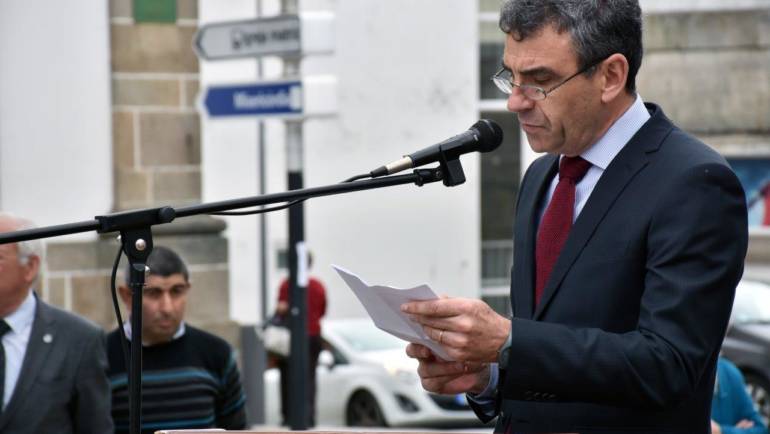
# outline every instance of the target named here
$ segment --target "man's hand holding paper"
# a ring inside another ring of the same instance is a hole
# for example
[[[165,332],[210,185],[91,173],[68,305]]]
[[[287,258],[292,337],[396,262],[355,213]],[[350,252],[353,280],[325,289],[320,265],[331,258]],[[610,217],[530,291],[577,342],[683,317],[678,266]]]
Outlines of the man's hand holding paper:
[[[432,392],[448,394],[482,391],[487,385],[489,378],[488,363],[497,361],[497,352],[507,339],[507,332],[510,328],[510,320],[497,314],[490,307],[480,300],[444,297],[440,298],[426,285],[410,289],[400,289],[384,286],[369,286],[357,276],[339,267],[333,266],[358,297],[378,327],[410,343],[406,350],[408,356],[417,359],[420,363],[418,370],[424,388]]]
[[[437,393],[454,393],[469,392],[478,394],[486,388],[489,380],[488,364],[497,361],[498,350],[502,347],[507,338],[507,334],[501,335],[500,331],[510,330],[510,321],[496,313],[485,303],[479,300],[458,298],[443,298],[433,300],[408,302],[401,306],[402,311],[407,314],[416,322],[422,325],[426,334],[440,342],[447,354],[455,360],[464,362],[465,370],[461,371],[459,366],[450,366],[426,355],[430,354],[418,344],[410,344],[406,349],[407,355],[420,361],[418,372],[422,379],[422,384],[425,389]]]
[[[411,301],[402,305],[401,310],[408,315],[415,322],[421,325],[425,334],[436,342],[440,343],[452,360],[468,362],[495,362],[497,358],[497,352],[507,339],[510,328],[510,320],[494,312],[487,304],[480,300],[459,298],[442,298],[433,300],[417,301]]]

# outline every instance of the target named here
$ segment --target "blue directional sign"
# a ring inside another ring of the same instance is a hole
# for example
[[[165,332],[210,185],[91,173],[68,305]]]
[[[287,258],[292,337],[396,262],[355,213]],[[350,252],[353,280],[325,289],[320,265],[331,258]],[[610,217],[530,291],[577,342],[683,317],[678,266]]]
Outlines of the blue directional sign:
[[[302,83],[297,80],[292,81],[270,82],[242,85],[220,86],[211,86],[207,90],[204,102],[206,110],[211,117],[241,116],[272,117],[294,117],[301,116],[303,112],[303,100]]]

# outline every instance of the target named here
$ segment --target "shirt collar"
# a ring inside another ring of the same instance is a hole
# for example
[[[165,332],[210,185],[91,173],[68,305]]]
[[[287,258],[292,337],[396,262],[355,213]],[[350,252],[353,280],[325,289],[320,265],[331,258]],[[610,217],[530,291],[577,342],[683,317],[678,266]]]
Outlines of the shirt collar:
[[[30,289],[27,296],[20,306],[11,314],[5,317],[4,319],[13,332],[18,332],[31,325],[34,319],[36,304],[36,298],[32,290]]]
[[[182,321],[178,329],[173,336],[171,340],[176,340],[184,335],[186,329],[184,320]],[[127,338],[130,342],[132,336],[131,325],[130,321],[125,321],[123,324],[123,329]]]
[[[637,94],[636,99],[621,117],[617,119],[607,131],[596,143],[581,154],[581,157],[589,162],[593,165],[605,170],[614,158],[649,119],[650,115],[643,103],[641,96]]]

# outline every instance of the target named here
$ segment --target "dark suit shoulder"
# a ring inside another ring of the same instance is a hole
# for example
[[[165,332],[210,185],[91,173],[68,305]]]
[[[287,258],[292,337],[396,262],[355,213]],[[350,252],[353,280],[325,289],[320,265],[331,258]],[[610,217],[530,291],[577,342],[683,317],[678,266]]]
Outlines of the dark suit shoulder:
[[[690,134],[674,126],[669,136],[665,139],[660,151],[665,158],[676,159],[679,165],[692,167],[707,164],[711,164],[728,165],[724,157],[708,145]]]
[[[651,118],[640,130],[637,134],[645,143],[645,148],[653,159],[663,158],[682,168],[699,166],[705,164],[712,164],[727,165],[726,160],[712,148],[691,134],[684,131],[678,127],[667,118],[660,107],[653,104],[647,105],[651,112]],[[652,143],[646,142],[652,139]]]
[[[103,335],[103,330],[97,324],[79,315],[62,309],[44,302],[39,299],[37,299],[39,312],[38,318],[48,322],[55,322],[57,327],[63,327],[67,329],[68,334],[73,333],[77,334],[81,333],[87,335]]]

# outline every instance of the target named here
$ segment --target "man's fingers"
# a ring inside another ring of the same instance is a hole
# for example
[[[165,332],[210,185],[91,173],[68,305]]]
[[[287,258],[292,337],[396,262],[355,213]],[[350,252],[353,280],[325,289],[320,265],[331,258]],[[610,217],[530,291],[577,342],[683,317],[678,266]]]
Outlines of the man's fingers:
[[[411,319],[421,325],[431,327],[437,329],[452,330],[456,328],[455,323],[458,316],[440,317],[427,316],[415,315],[410,315]]]
[[[433,317],[446,317],[455,316],[462,312],[461,307],[462,303],[460,299],[442,298],[442,299],[423,301],[415,301],[407,303],[401,305],[401,310],[406,313],[415,315],[419,315]]]
[[[455,333],[447,329],[424,326],[423,330],[428,337],[432,340],[442,345],[447,346],[452,346],[452,342],[454,342]]]
[[[449,376],[454,377],[468,372],[468,368],[464,363],[458,362],[441,362],[438,361],[434,362],[421,362],[417,371],[421,378],[425,379],[430,378],[441,378]]]
[[[420,360],[431,360],[435,359],[435,357],[430,349],[422,345],[418,344],[410,343],[406,348],[406,353],[410,358],[414,358]]]
[[[425,378],[422,379],[421,383],[424,389],[437,393],[446,394],[451,394],[464,393],[470,390],[476,382],[477,374],[450,375],[441,377]]]

